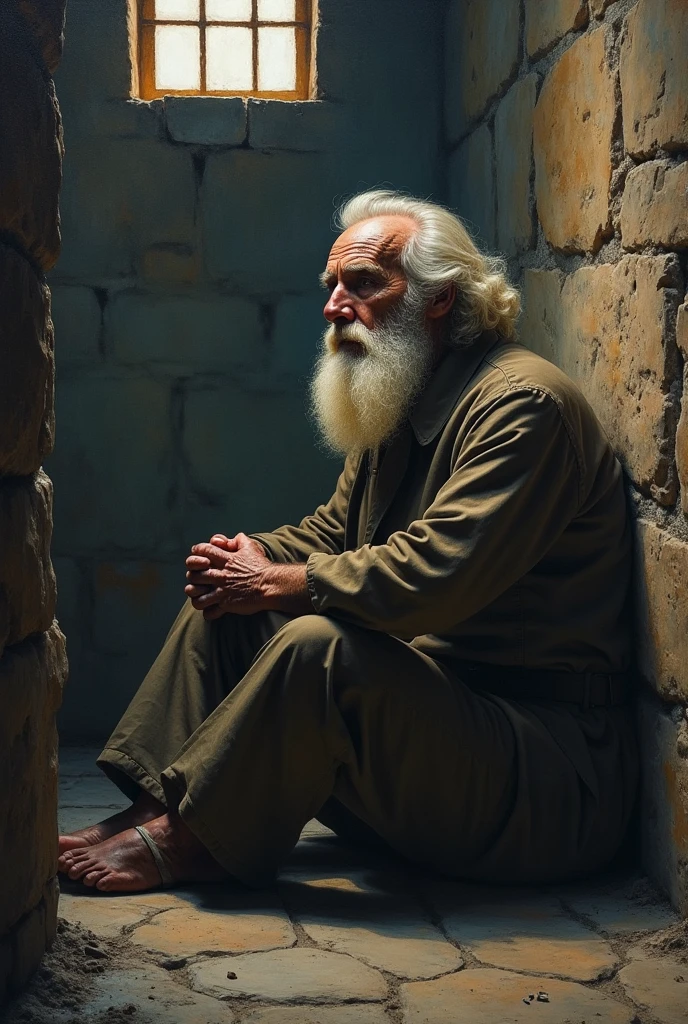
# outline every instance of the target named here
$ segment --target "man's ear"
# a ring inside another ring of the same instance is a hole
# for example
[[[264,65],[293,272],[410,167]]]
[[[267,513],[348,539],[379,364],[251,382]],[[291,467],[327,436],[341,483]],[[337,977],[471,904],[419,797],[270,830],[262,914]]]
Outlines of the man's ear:
[[[429,303],[426,312],[427,316],[432,319],[439,318],[447,314],[453,306],[456,298],[456,285],[451,283],[439,293],[432,298]]]

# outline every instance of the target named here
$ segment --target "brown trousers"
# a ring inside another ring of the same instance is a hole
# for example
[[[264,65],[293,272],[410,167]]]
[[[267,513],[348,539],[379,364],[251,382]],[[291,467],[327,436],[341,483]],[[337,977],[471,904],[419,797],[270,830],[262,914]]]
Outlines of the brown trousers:
[[[622,709],[577,712],[564,705],[542,709],[473,692],[448,669],[402,640],[317,614],[290,619],[275,613],[224,617],[210,624],[187,603],[176,620],[160,653],[97,763],[132,800],[142,788],[176,810],[217,861],[235,877],[255,886],[270,882],[298,839],[305,822],[319,816],[332,826],[347,820],[376,835],[404,857],[454,876],[509,881],[542,881],[571,876],[601,866],[611,858],[624,835],[635,790],[635,755],[627,713]],[[553,716],[564,716],[589,751],[598,785],[585,784],[569,756],[552,735]]]

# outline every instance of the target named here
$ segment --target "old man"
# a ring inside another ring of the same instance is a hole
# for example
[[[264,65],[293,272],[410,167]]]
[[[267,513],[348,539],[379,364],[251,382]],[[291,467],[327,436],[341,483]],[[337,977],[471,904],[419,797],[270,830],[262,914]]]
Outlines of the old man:
[[[215,536],[187,558],[187,601],[145,680],[97,762],[132,801],[130,809],[61,840],[60,870],[103,891],[138,891],[164,884],[229,876],[255,886],[271,882],[310,818],[317,817],[345,836],[382,843],[410,860],[461,878],[529,882],[568,878],[608,864],[624,839],[636,789],[637,757],[627,698],[629,538],[621,469],[589,405],[567,376],[515,340],[518,294],[506,281],[501,263],[478,252],[459,219],[437,205],[384,190],[358,195],[346,204],[324,274],[326,332],[312,384],[313,406],[326,441],[346,459],[333,497],[300,523],[260,535]]]

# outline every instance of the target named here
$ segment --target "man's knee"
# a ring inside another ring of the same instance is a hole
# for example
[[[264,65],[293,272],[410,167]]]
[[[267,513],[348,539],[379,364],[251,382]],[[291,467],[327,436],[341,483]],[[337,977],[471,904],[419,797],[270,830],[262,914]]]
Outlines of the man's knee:
[[[341,642],[345,633],[345,627],[325,615],[309,614],[290,619],[278,632],[275,639],[288,650],[299,657],[307,660],[311,658],[320,658],[329,650]]]

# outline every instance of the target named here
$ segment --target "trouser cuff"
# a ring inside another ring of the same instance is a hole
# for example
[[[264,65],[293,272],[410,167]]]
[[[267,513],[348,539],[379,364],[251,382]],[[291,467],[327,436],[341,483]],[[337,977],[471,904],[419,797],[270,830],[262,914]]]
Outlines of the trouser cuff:
[[[273,884],[276,876],[276,872],[263,871],[252,869],[232,856],[194,806],[183,782],[172,766],[163,772],[161,778],[168,808],[177,812],[182,820],[219,864],[234,878],[252,888],[264,888]]]
[[[96,760],[96,764],[119,789],[130,799],[134,801],[142,790],[148,793],[164,804],[167,804],[165,793],[160,781],[153,777],[149,771],[124,752],[112,747],[106,747]]]

